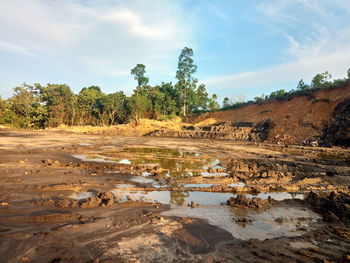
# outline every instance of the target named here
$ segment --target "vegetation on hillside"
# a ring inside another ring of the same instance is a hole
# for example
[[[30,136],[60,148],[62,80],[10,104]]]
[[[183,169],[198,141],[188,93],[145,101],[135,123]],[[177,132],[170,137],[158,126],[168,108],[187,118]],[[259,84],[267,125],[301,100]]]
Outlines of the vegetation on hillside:
[[[60,125],[91,125],[95,126],[120,124],[145,118],[160,120],[199,111],[211,111],[219,109],[216,95],[209,96],[203,84],[198,85],[198,81],[194,76],[197,70],[192,58],[193,54],[192,49],[185,47],[180,54],[176,76],[177,81],[175,84],[162,82],[160,85],[152,86],[148,84],[149,79],[146,75],[146,67],[142,64],[138,64],[131,70],[131,74],[137,82],[137,86],[131,96],[127,96],[121,91],[109,94],[104,94],[99,86],[84,87],[78,94],[74,94],[67,84],[52,84],[42,85],[38,83],[32,85],[24,84],[19,87],[14,88],[14,94],[11,98],[4,100],[0,99],[0,125],[24,128],[35,128],[56,127]]]
[[[296,88],[289,91],[282,89],[273,92],[269,95],[265,95],[263,94],[254,98],[255,100],[245,101],[241,98],[236,100],[225,97],[223,101],[223,106],[220,110],[226,110],[235,109],[243,107],[254,104],[259,104],[274,100],[289,100],[297,96],[309,95],[318,90],[323,90],[330,89],[347,85],[350,83],[350,69],[348,69],[347,74],[347,78],[331,80],[332,77],[330,73],[327,71],[323,73],[320,73],[313,77],[310,84],[305,84],[303,79],[300,80]]]

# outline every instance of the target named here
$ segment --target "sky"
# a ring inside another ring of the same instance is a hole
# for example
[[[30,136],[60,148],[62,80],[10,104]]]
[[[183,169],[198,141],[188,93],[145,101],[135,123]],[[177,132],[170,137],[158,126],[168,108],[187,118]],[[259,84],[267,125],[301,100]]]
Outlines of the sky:
[[[131,68],[140,63],[146,65],[146,73],[152,85],[168,82],[176,82],[175,75],[180,51],[187,46],[194,50],[194,63],[199,67],[196,76],[200,83],[204,83],[210,93],[217,93],[220,103],[224,97],[250,99],[262,94],[268,94],[275,90],[282,89],[289,90],[295,88],[300,78],[308,84],[316,73],[329,71],[335,79],[345,77],[350,64],[350,0],[195,0],[15,0],[0,0],[0,97],[7,98],[12,95],[12,89],[24,83],[47,83],[68,84],[74,92],[78,93],[84,86],[99,85],[104,93],[111,93],[121,90],[130,96],[137,83],[130,74]]]

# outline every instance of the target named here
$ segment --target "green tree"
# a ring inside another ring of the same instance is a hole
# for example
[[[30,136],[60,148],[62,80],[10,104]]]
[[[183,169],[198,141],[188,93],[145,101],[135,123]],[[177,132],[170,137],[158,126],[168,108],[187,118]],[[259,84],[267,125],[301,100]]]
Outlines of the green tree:
[[[47,84],[46,86],[42,86],[39,84],[35,84],[35,88],[39,93],[42,101],[47,108],[48,112],[48,126],[53,127],[58,126],[62,124],[69,125],[73,125],[75,121],[76,117],[76,111],[77,99],[75,94],[71,90],[69,86],[65,84]]]
[[[350,79],[350,67],[347,71],[347,78]]]
[[[332,77],[330,73],[327,70],[326,72],[317,74],[314,77],[311,82],[311,87],[314,88],[326,88],[330,86],[331,84],[331,82],[329,81]]]
[[[145,76],[146,71],[145,70],[145,66],[142,64],[138,64],[132,69],[131,70],[131,75],[133,75],[138,84],[135,90],[133,95],[129,101],[130,109],[131,107],[131,118],[137,123],[140,118],[145,116],[146,112],[148,109],[149,103],[146,98],[145,94],[140,94],[140,90],[148,84],[149,78]]]
[[[132,70],[131,68],[131,75],[133,75],[135,80],[137,80],[138,86],[139,87],[146,86],[148,84],[149,80],[149,78],[145,76],[145,65],[141,64],[137,64]]]
[[[165,116],[170,116],[178,114],[180,114],[181,108],[180,111],[177,105],[179,98],[177,91],[176,93],[176,88],[171,84],[173,83],[164,83],[164,82],[159,86],[159,90],[163,95],[162,102],[160,103],[161,105],[161,114]]]
[[[100,113],[100,119],[103,125],[104,125],[108,124],[113,125],[116,123],[121,123],[125,122],[126,118],[127,111],[126,110],[126,97],[122,91],[121,91],[114,93],[105,95],[102,97],[98,99],[97,103]]]
[[[176,73],[176,77],[178,81],[176,85],[178,91],[181,96],[181,101],[183,109],[183,116],[186,116],[189,110],[188,108],[189,100],[189,94],[196,88],[197,79],[192,76],[197,71],[197,67],[194,63],[192,58],[193,54],[193,50],[191,48],[185,47],[182,51],[179,57],[178,64],[178,68]]]
[[[45,125],[47,114],[46,108],[40,103],[40,99],[37,92],[35,91],[33,87],[24,83],[22,86],[16,87],[14,89],[14,94],[9,100],[9,104],[11,111],[15,114],[10,116],[12,116],[13,126],[18,126],[24,128],[43,128]]]
[[[101,91],[100,87],[96,86],[89,86],[91,87],[86,87],[82,89],[79,93],[77,97],[77,109],[79,118],[78,123],[78,124],[83,125],[90,124],[97,124],[98,120],[99,110],[97,103],[98,100],[104,96],[104,95]]]
[[[209,100],[209,102],[208,107],[210,111],[215,111],[219,109],[220,107],[219,103],[217,101],[217,96],[216,94],[212,94],[212,96]]]
[[[298,84],[297,86],[297,90],[300,91],[304,91],[310,88],[309,87],[309,86],[304,83],[303,79],[301,79]]]
[[[226,96],[223,100],[223,108],[229,108],[231,106],[230,99],[227,97]]]

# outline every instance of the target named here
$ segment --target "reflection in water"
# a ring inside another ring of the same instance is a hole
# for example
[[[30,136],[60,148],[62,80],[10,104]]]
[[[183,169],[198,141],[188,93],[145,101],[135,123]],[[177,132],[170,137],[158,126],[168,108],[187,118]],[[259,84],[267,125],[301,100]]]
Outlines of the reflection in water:
[[[183,187],[191,188],[194,187],[209,188],[213,186],[215,184],[185,184]]]
[[[128,180],[134,182],[135,182],[143,184],[157,184],[157,183],[154,179],[150,178],[146,178],[141,176],[133,176],[133,177]]]
[[[160,173],[165,177],[182,178],[198,175],[208,169],[226,169],[220,165],[220,160],[213,158],[202,156],[198,153],[194,152],[184,152],[173,149],[155,148],[114,148],[112,149],[106,149],[105,155],[112,159],[120,162],[120,159],[126,159],[133,165],[139,165],[156,164],[164,170]]]
[[[247,210],[232,209],[225,206],[201,206],[194,209],[187,207],[175,207],[168,211],[162,213],[162,215],[169,216],[190,217],[206,219],[211,224],[215,225],[228,231],[236,238],[244,240],[248,240],[252,238],[262,240],[284,236],[299,236],[304,233],[296,230],[299,226],[308,227],[318,220],[320,217],[311,211],[305,208],[275,207],[262,212]],[[236,223],[244,218],[247,223],[244,224]],[[276,222],[278,218],[284,218],[284,222],[280,223]],[[302,221],[298,220],[302,217]]]
[[[127,196],[132,197],[133,200],[140,200],[141,197],[145,198],[150,201],[155,201],[160,203],[173,205],[180,206],[193,202],[197,204],[204,205],[215,205],[226,204],[227,200],[231,197],[236,197],[238,194],[215,192],[189,191],[148,191],[150,192],[142,191],[124,191],[121,189],[116,189],[111,192],[116,194],[121,201],[127,200]],[[249,198],[258,197],[266,200],[270,195],[274,200],[279,200],[292,199],[293,197],[290,193],[284,192],[278,193],[261,193],[255,196],[248,194],[244,195]],[[303,199],[304,198],[303,194],[297,194],[295,198]]]
[[[78,200],[85,199],[97,196],[95,192],[79,192],[81,193],[76,193],[72,194],[69,196],[67,197],[69,198]]]
[[[237,183],[232,183],[228,184],[228,187],[244,187],[247,185],[245,183],[241,182],[235,182]]]
[[[177,191],[152,191],[148,192],[142,191],[124,191],[121,189],[116,189],[112,191],[117,197],[121,202],[126,201],[128,197],[134,200],[139,200],[143,199],[156,202],[178,206],[186,205],[192,202],[203,205],[219,205],[226,202],[229,198],[237,195],[230,193],[217,193],[213,192],[189,191],[183,191],[185,192]]]
[[[99,155],[92,156],[76,154],[77,155],[72,155],[72,157],[79,159],[82,161],[93,162],[98,162],[111,163],[115,163],[115,161],[105,156]]]
[[[185,204],[186,198],[190,197],[189,196],[189,192],[187,191],[183,192],[177,191],[171,191],[170,194],[170,204],[174,204],[175,205],[180,206],[184,204]]]

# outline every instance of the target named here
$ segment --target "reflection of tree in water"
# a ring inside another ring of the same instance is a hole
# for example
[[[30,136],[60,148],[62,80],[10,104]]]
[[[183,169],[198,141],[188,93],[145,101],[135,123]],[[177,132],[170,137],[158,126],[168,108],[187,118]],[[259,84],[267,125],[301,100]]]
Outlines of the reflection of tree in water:
[[[171,191],[170,194],[170,203],[175,205],[180,206],[184,204],[187,197],[189,197],[189,192],[187,191],[183,192],[175,191]]]
[[[201,170],[206,166],[211,165],[216,160],[209,158],[202,158],[198,156],[193,152],[180,152],[176,150],[171,149],[151,148],[124,148],[124,150],[120,153],[124,152],[124,156],[119,156],[119,158],[127,158],[131,160],[132,164],[137,165],[144,164],[157,163],[162,168],[168,170],[171,177],[176,178],[181,178],[189,176],[189,172],[198,172],[196,171]],[[107,153],[104,155],[116,158],[119,153]],[[125,157],[125,153],[130,155]]]

